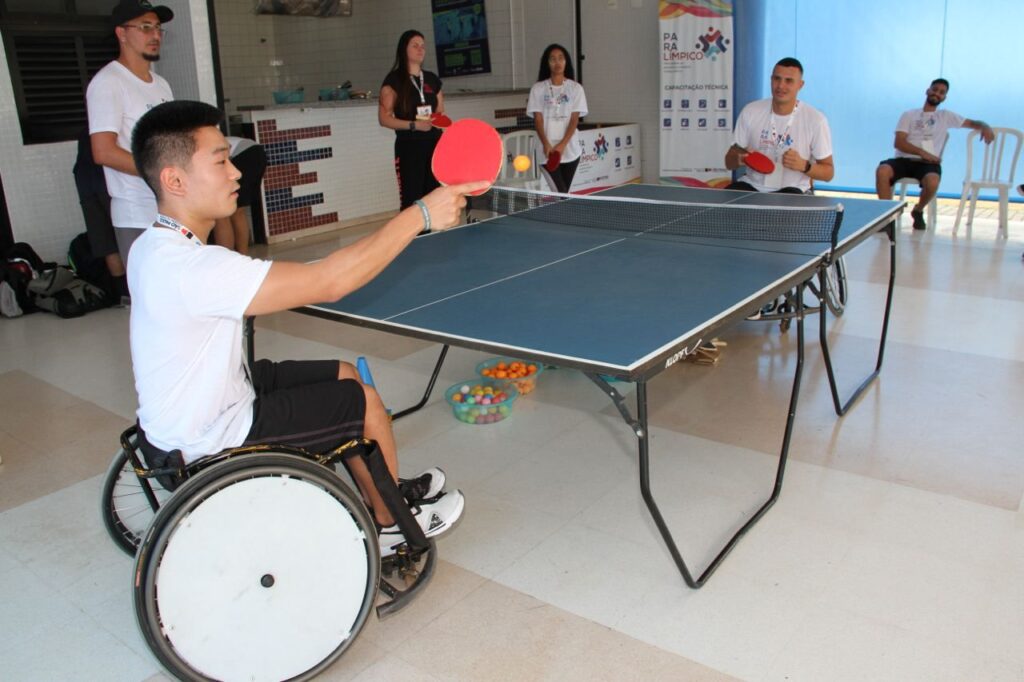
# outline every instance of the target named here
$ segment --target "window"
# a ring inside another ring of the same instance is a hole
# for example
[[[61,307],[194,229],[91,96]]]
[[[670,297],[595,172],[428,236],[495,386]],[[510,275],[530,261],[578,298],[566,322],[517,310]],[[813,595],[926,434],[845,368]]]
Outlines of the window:
[[[91,76],[119,54],[118,44],[109,23],[109,12],[113,5],[109,0],[101,15],[99,3],[86,0],[0,0],[0,21],[24,144],[44,143],[76,139],[81,130],[87,126],[85,91]]]

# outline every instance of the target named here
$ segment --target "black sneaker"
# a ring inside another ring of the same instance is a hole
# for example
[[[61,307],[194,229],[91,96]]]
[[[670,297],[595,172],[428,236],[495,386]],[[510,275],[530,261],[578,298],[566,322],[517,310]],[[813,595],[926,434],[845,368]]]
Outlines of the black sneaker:
[[[445,472],[437,467],[432,467],[411,479],[399,479],[399,489],[407,501],[411,504],[424,500],[430,500],[436,497],[443,491],[446,480]]]
[[[918,230],[925,230],[927,226],[923,216],[923,212],[912,211],[911,214],[913,221],[913,229]]]

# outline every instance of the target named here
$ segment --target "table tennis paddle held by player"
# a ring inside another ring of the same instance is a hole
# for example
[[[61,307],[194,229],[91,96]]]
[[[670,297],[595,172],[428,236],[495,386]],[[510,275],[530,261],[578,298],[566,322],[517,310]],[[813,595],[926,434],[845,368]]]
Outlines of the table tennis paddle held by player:
[[[448,116],[440,112],[436,112],[432,114],[430,119],[432,126],[442,129],[450,127],[453,122]]]
[[[432,171],[437,181],[446,186],[486,180],[487,186],[470,194],[479,195],[486,191],[498,176],[505,160],[502,138],[492,126],[477,119],[461,119],[445,129],[435,149],[432,160]]]
[[[548,155],[546,163],[544,164],[544,168],[550,172],[557,170],[560,164],[561,154],[558,150],[552,150]]]
[[[775,164],[771,159],[762,153],[754,151],[747,154],[744,159],[744,163],[754,171],[764,174],[771,174],[775,169]]]

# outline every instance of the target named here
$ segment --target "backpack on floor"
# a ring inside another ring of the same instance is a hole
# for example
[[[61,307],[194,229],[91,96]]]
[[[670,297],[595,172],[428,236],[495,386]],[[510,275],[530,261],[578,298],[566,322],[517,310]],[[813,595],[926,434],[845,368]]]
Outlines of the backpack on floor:
[[[109,307],[111,303],[110,298],[104,290],[77,277],[68,268],[57,266],[43,272],[28,284],[28,290],[35,306],[40,309],[50,311],[62,318],[70,318],[79,317],[91,311]]]
[[[114,287],[112,279],[107,269],[105,258],[93,256],[88,234],[83,232],[78,235],[71,241],[67,255],[70,268],[77,277],[103,290],[113,301],[114,293]]]
[[[7,317],[15,317],[25,313],[36,312],[36,308],[31,295],[28,291],[28,284],[42,272],[50,264],[44,263],[31,246],[23,242],[18,242],[7,248],[0,256],[0,314]]]

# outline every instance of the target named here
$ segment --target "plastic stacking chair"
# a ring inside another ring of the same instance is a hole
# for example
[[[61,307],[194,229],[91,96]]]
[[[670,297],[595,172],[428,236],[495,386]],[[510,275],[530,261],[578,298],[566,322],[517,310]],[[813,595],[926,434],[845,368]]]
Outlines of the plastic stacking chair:
[[[995,137],[991,144],[985,145],[978,130],[972,130],[967,137],[966,173],[953,232],[957,233],[966,201],[970,198],[970,207],[967,219],[967,227],[971,226],[979,191],[986,189],[997,189],[999,198],[999,218],[998,229],[1005,236],[1007,232],[1009,191],[1014,187],[1014,177],[1021,150],[1024,134],[1020,130],[998,127],[992,129]],[[976,165],[975,159],[976,151],[981,163]]]
[[[538,142],[535,132],[531,130],[521,130],[505,134],[503,138],[505,153],[505,159],[496,184],[500,186],[511,187],[519,189],[540,190],[546,189],[545,183],[541,176],[536,153]],[[531,161],[530,168],[522,172],[516,171],[513,165],[513,160],[520,155],[526,155]]]

